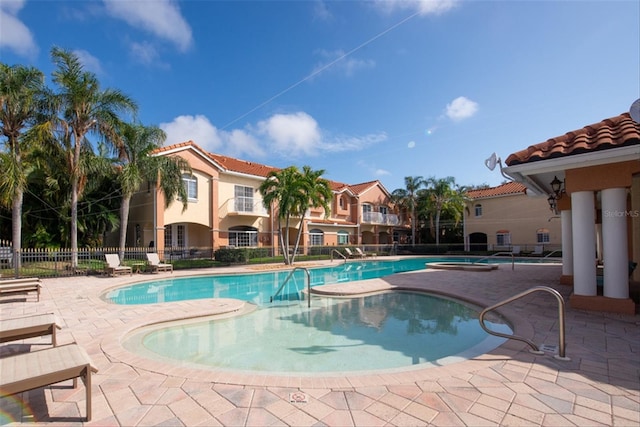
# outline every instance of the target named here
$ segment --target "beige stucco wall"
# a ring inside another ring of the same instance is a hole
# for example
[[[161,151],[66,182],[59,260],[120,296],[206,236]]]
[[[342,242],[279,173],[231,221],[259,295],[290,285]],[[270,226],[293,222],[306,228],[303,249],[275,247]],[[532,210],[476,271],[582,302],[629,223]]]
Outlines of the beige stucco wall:
[[[197,200],[189,200],[187,210],[183,212],[183,207],[181,202],[175,200],[165,211],[165,224],[180,223],[193,223],[206,226],[210,226],[211,211],[212,205],[211,196],[212,192],[211,187],[211,179],[209,175],[197,170],[193,170],[192,176],[197,179]]]
[[[468,211],[465,211],[465,239],[473,232],[486,233],[489,248],[497,244],[496,233],[500,230],[509,230],[511,237],[511,244],[525,246],[530,249],[537,245],[537,232],[540,228],[549,230],[550,245],[561,246],[561,220],[550,210],[546,197],[535,197],[524,194],[517,194],[490,198],[477,199],[467,203]],[[482,204],[482,217],[475,217],[475,204]]]

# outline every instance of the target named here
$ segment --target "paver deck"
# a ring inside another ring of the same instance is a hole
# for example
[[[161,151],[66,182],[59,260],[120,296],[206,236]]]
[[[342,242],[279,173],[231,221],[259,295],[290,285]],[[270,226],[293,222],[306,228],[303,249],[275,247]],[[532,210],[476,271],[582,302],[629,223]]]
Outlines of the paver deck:
[[[558,360],[551,354],[533,355],[525,344],[511,340],[491,352],[474,359],[438,367],[337,375],[252,375],[184,367],[146,359],[125,350],[119,342],[126,333],[142,325],[174,319],[241,310],[245,303],[229,299],[202,300],[125,307],[104,302],[99,296],[108,288],[144,280],[154,280],[170,273],[116,277],[75,277],[44,280],[40,303],[16,301],[0,303],[0,317],[5,318],[42,313],[55,313],[62,323],[58,344],[76,342],[85,348],[99,371],[93,378],[93,420],[83,423],[84,392],[64,383],[11,396],[0,397],[0,424],[128,426],[162,425],[183,426],[485,426],[519,425],[534,426],[640,426],[640,317],[566,309],[567,361]],[[345,294],[392,289],[413,289],[448,294],[486,307],[534,286],[550,286],[568,298],[571,288],[559,284],[560,265],[517,264],[514,271],[507,265],[490,272],[428,270],[324,287],[324,291]],[[534,293],[499,310],[512,324],[517,334],[541,344],[558,345],[558,308],[554,297],[545,293]],[[47,339],[35,338],[0,346],[0,357],[23,351],[34,351],[51,345]],[[233,268],[175,272],[170,277],[207,273],[224,274],[247,269]]]

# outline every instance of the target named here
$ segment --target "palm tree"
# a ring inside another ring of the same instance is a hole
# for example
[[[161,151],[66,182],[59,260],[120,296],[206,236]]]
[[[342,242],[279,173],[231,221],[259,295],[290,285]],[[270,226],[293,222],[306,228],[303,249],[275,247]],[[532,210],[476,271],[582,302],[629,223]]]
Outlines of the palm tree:
[[[465,201],[464,190],[462,190],[456,185],[454,177],[450,177],[436,179],[434,176],[427,180],[429,187],[427,190],[426,195],[431,212],[430,213],[435,219],[435,235],[436,245],[439,245],[440,235],[440,219],[442,212],[446,210],[451,213],[457,223],[462,215]]]
[[[329,205],[332,195],[329,182],[321,177],[326,171],[322,170],[314,171],[308,166],[304,166],[302,174],[295,165],[281,170],[269,172],[265,180],[260,186],[258,190],[261,194],[265,208],[269,211],[277,210],[279,236],[285,264],[290,265],[294,262],[302,231],[302,220],[307,209],[311,207],[322,207],[327,215],[329,214]],[[297,234],[293,253],[289,252],[290,244],[289,231],[292,217],[300,217],[300,223]],[[282,227],[283,220],[285,229],[283,234]]]
[[[157,127],[123,123],[120,128],[115,145],[118,152],[118,181],[121,187],[122,195],[122,201],[120,209],[120,222],[119,251],[120,259],[124,259],[124,253],[131,198],[144,182],[157,182],[165,196],[167,206],[173,202],[177,196],[182,202],[184,212],[188,205],[188,196],[182,181],[183,172],[191,173],[191,168],[186,160],[180,157],[153,156],[154,151],[161,147],[167,137],[164,131]]]
[[[397,189],[392,192],[391,196],[393,202],[410,213],[411,219],[412,245],[415,245],[416,229],[417,218],[416,214],[416,210],[418,202],[418,194],[419,190],[427,185],[427,181],[421,176],[409,176],[405,178],[405,188]]]
[[[71,201],[70,236],[72,256],[72,268],[77,268],[78,230],[78,202],[81,197],[89,176],[83,157],[83,150],[91,150],[91,143],[88,139],[89,136],[102,137],[109,141],[115,141],[116,130],[121,120],[120,114],[134,114],[137,110],[136,103],[120,91],[113,89],[101,89],[99,81],[95,75],[84,70],[77,56],[69,51],[54,47],[51,52],[52,59],[56,68],[52,73],[53,81],[57,86],[58,92],[48,93],[47,104],[49,116],[42,128],[55,137],[55,141],[66,154],[66,170],[71,180]]]
[[[0,62],[0,132],[2,136],[7,138],[6,144],[8,148],[7,152],[0,153],[0,166],[3,177],[0,183],[0,204],[7,207],[11,206],[12,216],[12,237],[14,266],[16,270],[20,268],[21,260],[19,255],[22,243],[22,209],[24,193],[27,186],[27,179],[29,168],[25,161],[25,155],[29,152],[28,141],[22,137],[23,130],[34,123],[37,113],[37,98],[43,87],[44,77],[40,71],[32,67],[27,67],[19,65],[9,66]]]

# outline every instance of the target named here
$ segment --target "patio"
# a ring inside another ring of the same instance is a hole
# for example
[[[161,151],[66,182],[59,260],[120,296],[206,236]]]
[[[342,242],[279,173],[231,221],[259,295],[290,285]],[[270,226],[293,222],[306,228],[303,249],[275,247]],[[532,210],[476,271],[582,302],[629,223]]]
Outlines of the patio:
[[[477,426],[516,425],[553,426],[640,425],[640,316],[589,312],[566,309],[566,354],[570,361],[556,360],[550,352],[542,356],[531,354],[525,344],[512,340],[478,359],[442,366],[395,372],[378,372],[341,376],[299,376],[251,375],[188,368],[144,359],[123,349],[118,340],[133,328],[153,322],[240,310],[244,303],[233,300],[201,300],[143,306],[121,306],[105,303],[98,296],[108,288],[138,281],[165,277],[168,273],[153,276],[138,274],[115,277],[77,277],[43,280],[40,301],[4,300],[0,304],[0,317],[7,318],[42,313],[55,313],[63,325],[57,336],[58,344],[76,342],[85,348],[99,370],[93,377],[93,417],[90,423],[83,422],[85,392],[82,384],[72,390],[71,381],[0,399],[0,423],[10,425],[18,423],[113,426],[169,425],[176,426],[258,426],[281,425],[374,426],[456,425]],[[490,272],[430,270],[395,275],[387,278],[325,286],[325,291],[345,294],[397,288],[417,289],[450,294],[486,307],[535,286],[551,286],[568,299],[570,287],[559,284],[560,265],[517,264],[513,272],[507,265]],[[545,293],[535,293],[499,310],[512,322],[517,334],[540,344],[558,345],[558,310],[555,298]],[[50,336],[0,345],[0,355],[49,347]],[[175,271],[171,277],[211,273],[222,274],[250,270],[240,267],[209,270]]]

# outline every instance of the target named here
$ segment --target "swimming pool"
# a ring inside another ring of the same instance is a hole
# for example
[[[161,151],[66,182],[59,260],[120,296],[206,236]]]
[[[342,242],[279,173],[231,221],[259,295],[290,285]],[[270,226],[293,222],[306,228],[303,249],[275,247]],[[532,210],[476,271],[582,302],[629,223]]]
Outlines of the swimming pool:
[[[346,299],[314,297],[312,308],[299,304],[259,307],[247,314],[224,318],[184,321],[166,325],[143,328],[128,336],[123,344],[128,350],[152,359],[198,368],[274,374],[310,374],[407,369],[414,367],[438,366],[463,360],[483,354],[502,344],[504,339],[489,335],[481,329],[478,320],[478,309],[468,304],[442,297],[422,293],[400,292],[390,292]],[[490,320],[492,329],[510,334],[510,328],[498,317]]]
[[[196,299],[215,298],[234,298],[260,305],[267,304],[290,273],[290,270],[244,274],[214,275],[162,279],[121,287],[109,291],[101,297],[107,301],[118,304],[149,304]],[[398,273],[425,269],[425,263],[460,261],[472,261],[472,259],[454,258],[412,257],[407,259],[352,261],[327,267],[309,268],[311,287],[322,285],[378,278]],[[306,283],[305,271],[297,270],[283,291],[284,299],[301,299]],[[492,259],[491,262],[511,262],[511,259]]]

